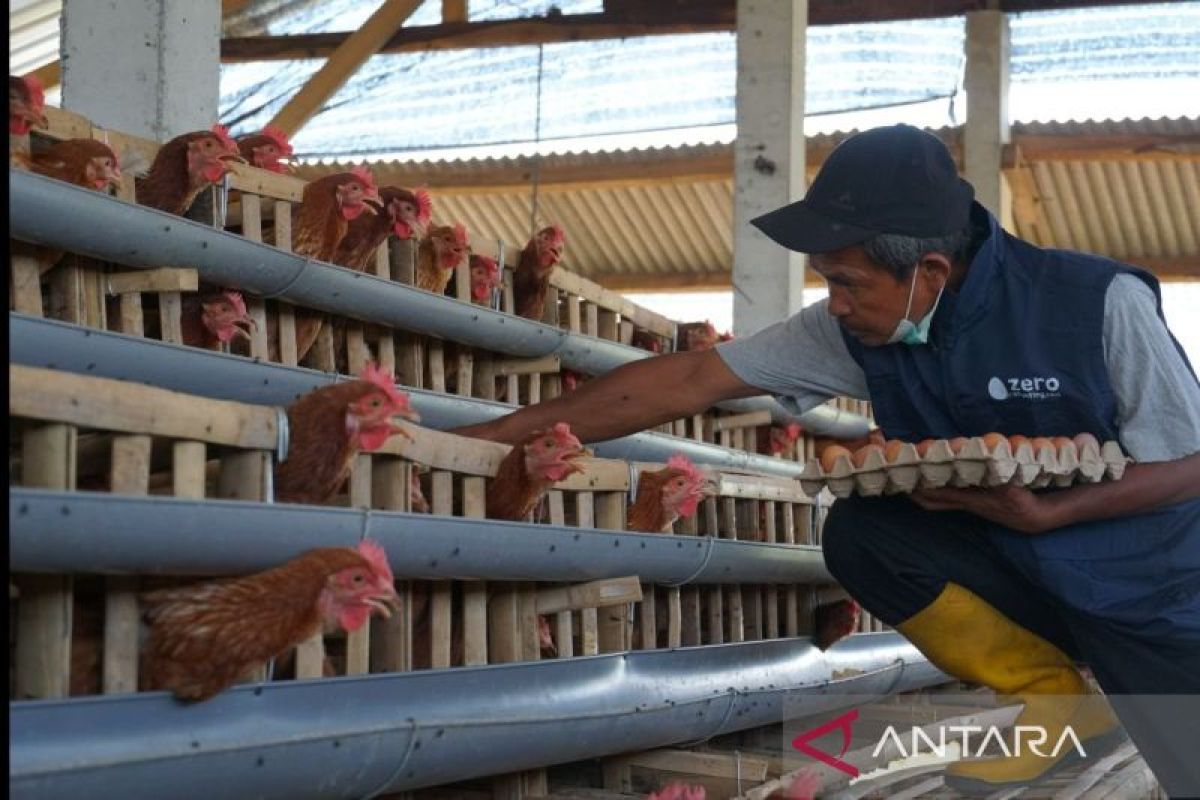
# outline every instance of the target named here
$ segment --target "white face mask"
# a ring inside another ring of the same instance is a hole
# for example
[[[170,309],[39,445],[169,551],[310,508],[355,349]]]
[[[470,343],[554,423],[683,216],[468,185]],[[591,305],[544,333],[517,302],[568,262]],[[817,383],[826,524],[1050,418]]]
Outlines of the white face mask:
[[[934,315],[945,287],[945,283],[940,289],[931,308],[923,318],[915,323],[908,319],[912,304],[918,267],[914,267],[910,291],[904,315],[897,325],[893,333],[888,340],[887,344],[902,343],[913,346],[928,343],[929,329]]]

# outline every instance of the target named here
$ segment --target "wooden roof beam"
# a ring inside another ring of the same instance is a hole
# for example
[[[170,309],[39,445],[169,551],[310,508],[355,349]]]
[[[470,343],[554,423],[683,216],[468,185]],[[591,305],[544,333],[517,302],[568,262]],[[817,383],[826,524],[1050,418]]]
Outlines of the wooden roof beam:
[[[394,35],[421,4],[421,0],[385,0],[382,6],[356,31],[346,37],[324,64],[275,116],[271,123],[281,128],[290,136],[300,129],[351,76]]]

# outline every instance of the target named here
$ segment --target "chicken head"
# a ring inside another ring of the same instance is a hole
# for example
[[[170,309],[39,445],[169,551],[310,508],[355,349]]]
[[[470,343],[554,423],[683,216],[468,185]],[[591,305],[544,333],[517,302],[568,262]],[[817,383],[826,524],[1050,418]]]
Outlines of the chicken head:
[[[667,481],[662,486],[662,502],[665,509],[684,518],[690,517],[695,513],[700,501],[712,491],[712,485],[707,475],[695,466],[683,455],[673,455],[668,459],[667,468],[671,473]]]
[[[411,438],[407,432],[396,423],[397,418],[417,422],[420,416],[411,407],[408,395],[397,390],[392,375],[388,372],[380,369],[373,363],[369,363],[358,377],[370,385],[370,389],[349,404],[346,414],[346,428],[349,435],[357,438],[359,448],[366,453],[377,450],[395,433]]]
[[[192,137],[187,143],[187,165],[190,182],[194,187],[218,183],[232,168],[232,162],[244,162],[236,144],[223,125],[215,124],[211,130]]]
[[[430,221],[432,210],[432,201],[428,192],[423,189],[418,189],[414,192],[404,189],[386,187],[380,190],[380,194],[393,224],[391,233],[401,240],[413,239],[423,234]]]
[[[495,260],[484,256],[471,255],[469,259],[470,264],[472,300],[477,303],[486,305],[490,303],[493,291],[501,285],[501,275],[499,266]]]
[[[580,440],[571,433],[569,425],[564,422],[559,422],[549,429],[536,432],[529,437],[523,445],[526,471],[535,479],[550,482],[559,482],[574,473],[582,472],[582,468],[573,461],[586,453]]]
[[[355,166],[347,175],[347,179],[339,183],[336,189],[336,200],[341,214],[345,220],[353,220],[365,211],[376,213],[374,209],[368,206],[368,201],[378,206],[382,206],[382,202],[371,172],[363,166]]]
[[[225,291],[218,295],[202,300],[202,324],[217,340],[223,343],[230,342],[236,335],[250,340],[249,326],[257,329],[257,324],[249,314],[242,295],[234,291]]]
[[[274,125],[267,125],[260,133],[242,137],[238,142],[239,150],[243,158],[256,167],[278,173],[284,173],[290,170],[285,160],[291,157],[294,151],[286,133],[282,128]]]
[[[455,269],[469,253],[469,242],[466,227],[459,223],[452,226],[441,226],[433,228],[430,232],[436,263],[441,269],[450,270]]]
[[[787,451],[799,438],[802,432],[801,426],[797,422],[792,422],[783,427],[777,426],[773,426],[770,430],[770,454],[778,454]]]
[[[552,225],[541,230],[534,236],[535,246],[537,250],[539,267],[547,269],[561,262],[565,245],[565,235],[563,229],[557,225]]]
[[[9,105],[10,135],[23,135],[29,133],[32,127],[48,128],[48,124],[44,112],[44,92],[41,82],[34,76],[19,77],[9,76]]]
[[[350,567],[338,571],[329,576],[319,599],[319,607],[324,624],[329,628],[337,625],[347,631],[356,631],[364,625],[375,610],[389,619],[393,610],[398,610],[400,601],[394,586],[393,574],[383,548],[375,541],[365,539],[358,544],[357,551],[367,563],[363,566]]]

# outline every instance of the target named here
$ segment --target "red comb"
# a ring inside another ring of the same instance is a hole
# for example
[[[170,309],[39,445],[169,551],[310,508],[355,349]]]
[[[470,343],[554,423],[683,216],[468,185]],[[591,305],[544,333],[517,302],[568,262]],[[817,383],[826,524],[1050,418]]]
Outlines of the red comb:
[[[272,140],[280,150],[284,156],[291,156],[293,153],[293,149],[290,143],[286,132],[278,126],[269,124],[263,128],[261,133]]]
[[[370,539],[362,539],[356,549],[369,564],[375,573],[389,582],[393,580],[393,574],[385,551],[379,543]]]
[[[218,139],[225,148],[225,149],[235,153],[239,151],[236,142],[230,136],[227,129],[223,124],[215,123],[210,130]]]
[[[558,440],[560,444],[569,444],[576,445],[581,447],[582,445],[578,438],[572,433],[569,424],[565,422],[558,422],[551,429],[554,437]]]
[[[424,189],[419,188],[414,193],[418,210],[417,214],[417,218],[421,225],[428,225],[431,218],[432,210],[432,200],[428,192]]]
[[[454,226],[454,233],[456,241],[460,246],[468,246],[469,244],[467,231],[465,227],[462,223],[456,223]]]
[[[789,441],[796,441],[802,433],[802,428],[800,424],[795,422],[787,423],[785,430]]]
[[[358,377],[376,386],[384,391],[393,405],[408,408],[408,396],[404,393],[397,390],[391,373],[382,369],[374,362],[368,362]]]
[[[222,293],[238,313],[243,316],[247,315],[247,310],[242,293],[228,290]]]
[[[30,96],[30,104],[37,110],[43,109],[45,100],[44,88],[41,82],[36,76],[32,75],[27,75],[22,78]]]
[[[369,169],[361,165],[353,167],[349,173],[363,183],[366,189],[373,190],[376,188],[373,176]]]
[[[687,458],[680,454],[674,454],[668,460],[667,467],[679,470],[690,480],[699,482],[707,480],[706,476]]]

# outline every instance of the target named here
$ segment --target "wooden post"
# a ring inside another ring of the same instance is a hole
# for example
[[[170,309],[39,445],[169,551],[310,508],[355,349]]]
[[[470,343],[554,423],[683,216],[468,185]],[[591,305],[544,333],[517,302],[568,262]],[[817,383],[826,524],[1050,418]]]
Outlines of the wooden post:
[[[372,504],[372,455],[361,453],[355,457],[349,482],[350,504],[353,508],[370,509]],[[355,631],[348,632],[346,636],[346,675],[364,674],[369,671],[370,645],[370,625],[365,625]]]
[[[298,363],[298,356],[294,307],[289,303],[277,300],[278,315],[279,358],[282,364],[295,367]],[[292,248],[292,234],[291,221],[292,205],[286,201],[278,200],[275,204],[274,224],[275,228],[275,247],[290,252]]]
[[[487,584],[483,581],[469,581],[463,585],[463,609],[464,665],[477,665],[486,664],[488,655]],[[462,481],[463,501],[463,516],[471,518],[486,518],[486,479],[481,477],[464,477]]]
[[[694,586],[671,587],[668,596],[668,647],[693,646],[701,644],[701,613],[699,588]],[[678,535],[697,536],[698,526],[696,516],[678,522]]]
[[[598,631],[600,652],[617,652],[630,649],[632,634],[632,620],[628,603],[616,606],[609,606],[599,610]],[[625,494],[621,492],[602,492],[596,498],[596,527],[608,530],[624,530]]]
[[[435,392],[446,393],[444,346],[442,340],[430,340],[428,347],[428,366],[429,374],[428,387]]]
[[[70,645],[73,606],[71,577],[66,575],[21,575],[17,580],[20,596],[17,617],[16,668],[16,699],[46,699],[66,697],[69,689]],[[26,428],[22,436],[22,484],[29,487],[62,490],[74,490],[77,441],[77,431],[72,425],[50,424]]]
[[[726,588],[728,636],[730,642],[741,642],[745,640],[744,600],[741,586],[734,585]],[[732,498],[721,498],[721,513],[720,534],[721,538],[730,539],[737,539],[737,525],[736,500]]]
[[[765,634],[768,639],[780,638],[779,616],[779,594],[777,585],[771,584],[766,589],[766,627]],[[765,528],[764,535],[766,543],[779,543],[777,524],[777,504],[773,501],[764,501],[763,506],[763,512],[765,516]]]
[[[442,668],[451,666],[452,634],[452,587],[449,581],[442,580],[434,582],[430,599],[431,667]],[[430,502],[432,513],[440,515],[451,515],[453,511],[453,473],[445,471],[435,470],[431,477],[431,495]]]
[[[708,602],[707,617],[709,639],[708,644],[720,644],[724,642],[724,632],[723,591],[721,586],[717,585],[706,590]],[[714,537],[720,537],[720,527],[718,519],[717,499],[711,497],[705,499],[704,504],[706,535]]]
[[[106,576],[105,581],[105,601],[102,685],[104,694],[136,692],[138,684],[138,653],[140,618],[137,596],[138,578],[129,576]],[[144,495],[148,493],[150,469],[151,437],[144,435],[123,435],[114,437],[112,445],[111,489],[114,494]]]
[[[269,359],[268,329],[265,302],[261,298],[247,297],[245,299],[248,314],[255,324],[251,329],[249,350],[251,358],[259,358],[265,361]],[[241,196],[242,214],[242,230],[244,236],[252,241],[262,242],[262,199],[257,195],[243,192]]]
[[[581,609],[580,651],[582,655],[596,655],[599,651],[597,610],[593,608]],[[595,527],[595,505],[594,492],[577,492],[575,496],[576,512],[576,524],[580,527]]]
[[[43,308],[38,260],[31,255],[19,252],[13,252],[10,258],[12,302],[12,307],[15,311],[33,316],[43,317]]]
[[[572,619],[572,613],[569,609],[556,613],[555,619],[554,637],[558,658],[571,658],[574,654],[574,649]],[[553,490],[548,493],[549,521],[551,525],[565,526],[565,508],[563,491]]]
[[[380,368],[396,375],[397,366],[395,348],[394,333],[391,328],[379,326],[377,349]],[[375,273],[378,277],[385,279],[391,279],[388,243],[386,241],[376,250]]]
[[[410,671],[412,666],[412,595],[410,582],[402,581],[396,587],[401,600],[400,609],[390,618],[372,617],[371,672]],[[374,508],[392,511],[410,511],[411,465],[399,458],[385,455],[374,456],[372,471],[371,501]]]

